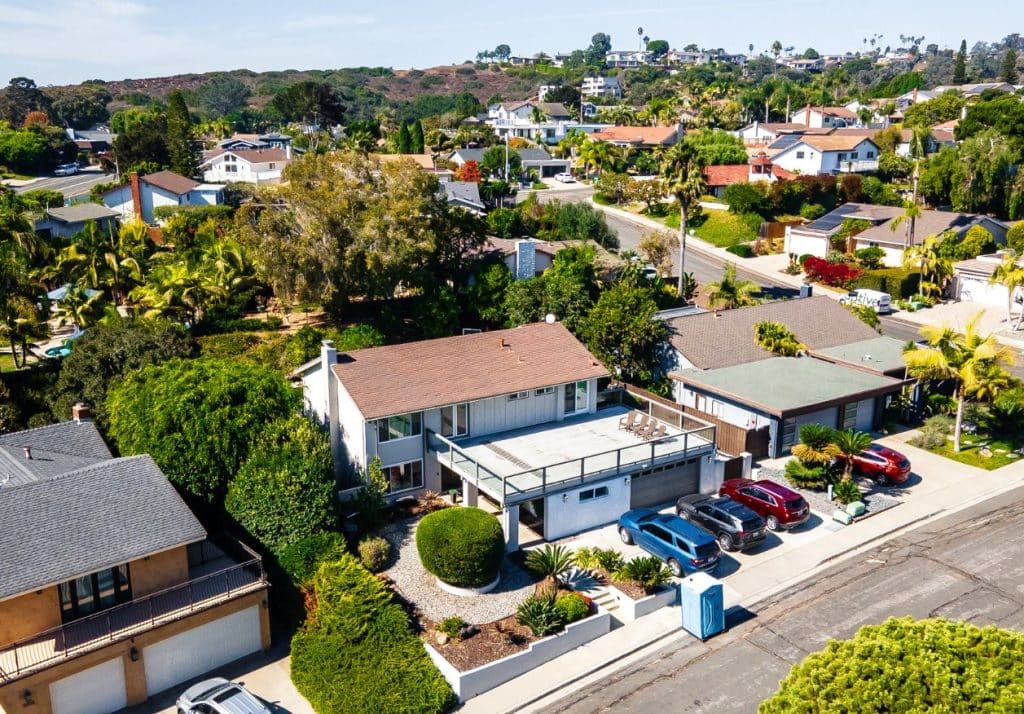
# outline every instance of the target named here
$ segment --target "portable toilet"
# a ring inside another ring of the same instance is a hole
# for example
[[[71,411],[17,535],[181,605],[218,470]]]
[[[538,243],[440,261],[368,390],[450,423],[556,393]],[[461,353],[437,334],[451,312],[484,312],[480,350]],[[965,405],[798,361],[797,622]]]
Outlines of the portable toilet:
[[[704,572],[697,572],[683,579],[681,586],[680,598],[682,614],[682,625],[685,630],[703,641],[725,630],[724,614],[724,596],[722,583]]]

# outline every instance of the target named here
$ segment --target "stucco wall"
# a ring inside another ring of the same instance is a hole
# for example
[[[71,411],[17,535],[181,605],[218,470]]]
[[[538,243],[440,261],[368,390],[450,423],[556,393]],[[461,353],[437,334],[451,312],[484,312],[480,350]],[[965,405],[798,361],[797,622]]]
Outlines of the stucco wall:
[[[138,598],[184,582],[188,580],[188,564],[187,549],[184,545],[176,548],[134,561],[129,564],[132,593],[133,598]]]
[[[54,585],[38,591],[31,592],[5,600],[0,602],[0,645],[5,645],[36,634],[61,624],[58,590]]]
[[[546,540],[554,540],[592,528],[615,522],[622,513],[629,509],[630,499],[630,487],[625,477],[617,477],[604,481],[588,483],[584,487],[563,493],[553,494],[545,498],[544,535]],[[609,492],[607,496],[580,502],[580,492],[605,486]]]

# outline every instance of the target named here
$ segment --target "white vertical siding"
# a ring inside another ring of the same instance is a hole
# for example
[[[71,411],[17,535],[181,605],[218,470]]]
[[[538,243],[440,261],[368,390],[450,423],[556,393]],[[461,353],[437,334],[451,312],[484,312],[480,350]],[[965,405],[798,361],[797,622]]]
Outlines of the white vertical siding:
[[[359,409],[350,395],[339,380],[334,380],[337,384],[338,412],[342,441],[349,462],[361,469],[365,469],[368,457],[367,426]]]
[[[529,391],[529,396],[525,399],[510,401],[506,395],[470,403],[470,428],[472,437],[510,430],[556,420],[558,416],[558,401],[561,395],[561,389],[555,389],[554,393],[538,396],[533,389]]]

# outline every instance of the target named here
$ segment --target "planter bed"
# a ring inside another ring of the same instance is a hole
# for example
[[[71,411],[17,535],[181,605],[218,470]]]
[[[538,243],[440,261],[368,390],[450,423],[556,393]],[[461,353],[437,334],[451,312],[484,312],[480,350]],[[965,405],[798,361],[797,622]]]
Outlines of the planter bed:
[[[836,509],[845,509],[845,505],[828,499],[827,490],[813,490],[795,486],[786,477],[784,472],[776,469],[760,468],[757,478],[768,479],[799,493],[805,498],[810,506],[811,510],[817,513],[827,521],[831,520],[832,514]],[[886,493],[884,487],[880,487],[869,479],[855,478],[862,491],[862,498],[866,511],[862,516],[858,516],[854,520],[859,521],[892,507],[900,505],[901,501]]]
[[[524,632],[530,637],[528,629],[516,625],[514,616],[482,627],[480,632],[464,641],[442,645],[426,641],[425,650],[452,688],[461,703],[534,669],[543,664],[594,640],[611,630],[610,614],[597,606],[597,613],[568,625],[562,632],[543,638],[537,638],[518,645],[512,641]],[[464,670],[446,658],[445,653],[451,652],[453,659],[462,666],[472,666],[488,649],[499,658]],[[479,638],[481,644],[470,644]],[[497,629],[500,623],[502,631]]]
[[[678,587],[674,585],[665,585],[652,595],[646,595],[638,588],[633,587],[641,592],[628,595],[621,589],[624,584],[607,585],[608,591],[616,598],[618,605],[618,611],[616,615],[625,622],[630,622],[656,611],[662,608],[677,604],[678,600]]]

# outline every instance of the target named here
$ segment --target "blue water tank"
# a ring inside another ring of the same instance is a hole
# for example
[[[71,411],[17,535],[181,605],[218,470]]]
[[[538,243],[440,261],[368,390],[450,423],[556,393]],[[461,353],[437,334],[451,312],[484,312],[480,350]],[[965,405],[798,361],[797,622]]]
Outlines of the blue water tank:
[[[682,580],[680,598],[682,614],[682,625],[685,630],[703,641],[725,630],[723,585],[717,580],[704,572],[697,572]]]

